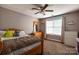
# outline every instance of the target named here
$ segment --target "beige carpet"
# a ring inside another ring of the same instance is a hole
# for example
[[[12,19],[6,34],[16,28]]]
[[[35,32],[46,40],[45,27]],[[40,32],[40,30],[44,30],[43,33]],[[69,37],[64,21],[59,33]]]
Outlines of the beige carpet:
[[[72,47],[69,47],[63,44],[57,42],[46,40],[44,40],[44,55],[75,55],[76,53],[76,49]]]

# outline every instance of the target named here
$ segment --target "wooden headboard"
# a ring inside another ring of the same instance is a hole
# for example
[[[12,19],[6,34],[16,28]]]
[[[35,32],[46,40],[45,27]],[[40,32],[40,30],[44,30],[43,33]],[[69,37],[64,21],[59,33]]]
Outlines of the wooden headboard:
[[[11,28],[6,28],[8,29],[3,29],[4,31],[7,30],[14,30],[15,32],[15,30],[19,31],[23,31],[21,29]]]

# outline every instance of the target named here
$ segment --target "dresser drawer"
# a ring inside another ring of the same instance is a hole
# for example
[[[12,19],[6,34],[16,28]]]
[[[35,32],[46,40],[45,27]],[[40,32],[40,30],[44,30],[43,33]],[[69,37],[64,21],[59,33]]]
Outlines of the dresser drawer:
[[[65,31],[64,38],[64,43],[67,45],[75,47],[76,45],[77,32],[75,31]]]

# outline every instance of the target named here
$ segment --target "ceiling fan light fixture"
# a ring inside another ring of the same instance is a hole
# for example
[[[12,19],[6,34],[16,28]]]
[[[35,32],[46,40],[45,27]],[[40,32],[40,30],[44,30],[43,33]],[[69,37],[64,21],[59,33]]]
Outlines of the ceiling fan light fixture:
[[[32,10],[37,10],[39,11],[34,14],[36,14],[40,13],[41,14],[46,15],[45,12],[53,12],[53,10],[45,10],[48,6],[48,4],[45,4],[44,6],[37,8],[32,8]]]

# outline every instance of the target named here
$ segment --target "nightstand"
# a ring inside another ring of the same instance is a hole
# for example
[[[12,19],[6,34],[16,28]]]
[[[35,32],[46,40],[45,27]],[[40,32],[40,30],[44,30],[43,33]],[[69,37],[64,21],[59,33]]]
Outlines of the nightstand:
[[[34,34],[36,37],[43,38],[43,33],[41,32],[34,32]]]

